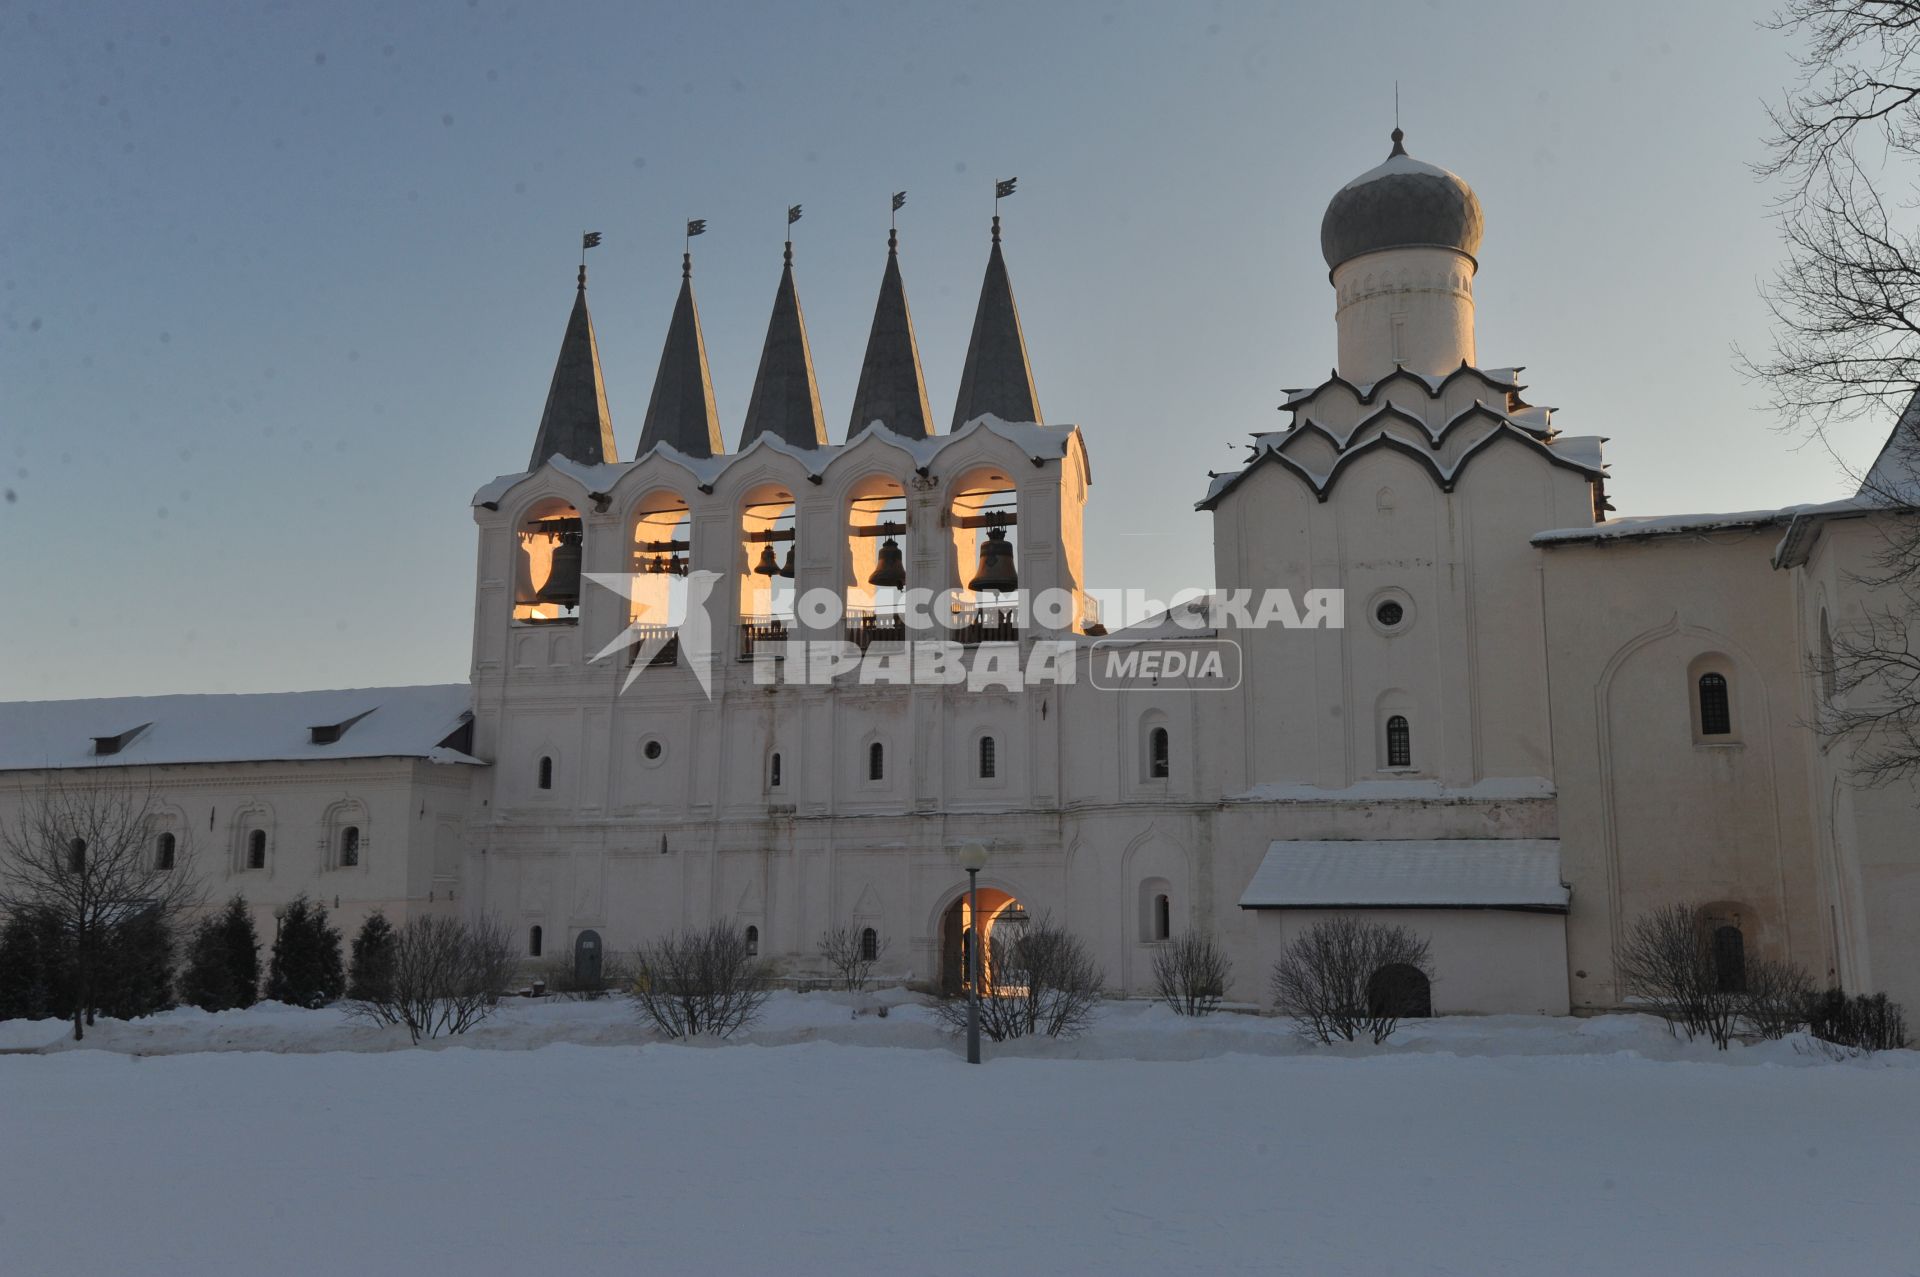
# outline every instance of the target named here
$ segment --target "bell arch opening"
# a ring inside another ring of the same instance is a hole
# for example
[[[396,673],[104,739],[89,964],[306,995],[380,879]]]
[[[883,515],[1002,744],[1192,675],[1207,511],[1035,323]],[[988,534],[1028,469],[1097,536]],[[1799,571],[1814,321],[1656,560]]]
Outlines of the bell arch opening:
[[[638,639],[629,648],[629,660],[638,660],[644,651],[650,666],[673,665],[677,660],[678,628],[685,616],[687,601],[686,577],[692,561],[692,523],[688,501],[673,489],[660,489],[645,496],[635,509],[633,528],[631,595],[628,621]]]
[[[1019,640],[1018,607],[1020,584],[1018,527],[1019,503],[1016,487],[1004,470],[988,467],[967,472],[952,484],[948,518],[959,579],[952,624],[957,641],[971,643]]]
[[[905,592],[909,583],[905,552],[907,536],[906,492],[902,484],[891,476],[878,473],[860,481],[849,493],[847,515],[848,575],[845,581],[846,638],[864,650],[876,642],[897,642],[905,639]]]
[[[520,624],[542,624],[576,622],[579,616],[584,528],[578,509],[561,499],[552,498],[535,503],[526,511],[517,530],[513,622]]]
[[[794,620],[797,566],[796,507],[792,491],[776,483],[760,485],[744,495],[740,515],[741,552],[737,562],[742,659],[751,659],[755,643],[785,643]]]

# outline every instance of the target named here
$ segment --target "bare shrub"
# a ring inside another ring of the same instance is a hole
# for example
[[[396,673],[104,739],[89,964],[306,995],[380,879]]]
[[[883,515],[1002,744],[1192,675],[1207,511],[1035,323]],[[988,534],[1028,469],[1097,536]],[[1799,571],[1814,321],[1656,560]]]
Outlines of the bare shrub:
[[[1701,905],[1693,903],[1670,903],[1637,916],[1629,924],[1615,954],[1616,974],[1625,993],[1643,1000],[1649,1010],[1666,1021],[1671,1032],[1684,1033],[1689,1041],[1704,1034],[1720,1049],[1726,1049],[1746,1007],[1747,996],[1742,987],[1727,987],[1719,975]]]
[[[1901,1008],[1884,994],[1848,996],[1835,988],[1821,995],[1811,1006],[1808,1026],[1816,1039],[1853,1052],[1870,1053],[1878,1050],[1905,1048],[1909,1041]]]
[[[637,1007],[665,1037],[680,1039],[705,1034],[725,1038],[752,1022],[770,995],[770,966],[756,958],[742,932],[723,919],[702,930],[683,930],[642,946],[635,955],[632,994]]]
[[[1432,977],[1428,940],[1405,928],[1338,915],[1317,921],[1288,945],[1272,970],[1271,989],[1275,1007],[1292,1018],[1302,1036],[1330,1045],[1336,1038],[1349,1042],[1364,1034],[1378,1045],[1394,1032],[1413,992],[1393,978],[1402,968],[1418,975],[1422,988]]]
[[[513,942],[505,926],[489,915],[470,923],[456,917],[435,914],[416,917],[394,933],[390,984],[351,1004],[353,1015],[391,1025],[404,1023],[414,1041],[464,1033],[490,1015],[513,970]]]
[[[981,1031],[992,1041],[1001,1042],[1025,1036],[1075,1037],[1091,1026],[1105,980],[1084,943],[1047,917],[1020,924],[1002,924],[989,931],[990,984],[980,1000]],[[963,996],[935,1003],[936,1014],[956,1032],[964,1031],[968,1022],[968,999]]]
[[[1806,970],[1798,964],[1782,961],[1762,960],[1746,964],[1745,988],[1739,999],[1739,1017],[1751,1033],[1768,1040],[1781,1039],[1807,1024],[1814,999],[1813,982]]]
[[[1177,1013],[1189,1016],[1203,1016],[1215,1010],[1223,999],[1231,974],[1231,963],[1210,931],[1191,930],[1178,937],[1161,942],[1153,953],[1152,966],[1156,995]]]
[[[867,949],[865,932],[871,929],[853,925],[840,925],[823,930],[817,942],[817,951],[835,973],[837,985],[848,991],[861,991],[867,987],[873,966],[888,948],[888,940],[876,932],[872,950]]]

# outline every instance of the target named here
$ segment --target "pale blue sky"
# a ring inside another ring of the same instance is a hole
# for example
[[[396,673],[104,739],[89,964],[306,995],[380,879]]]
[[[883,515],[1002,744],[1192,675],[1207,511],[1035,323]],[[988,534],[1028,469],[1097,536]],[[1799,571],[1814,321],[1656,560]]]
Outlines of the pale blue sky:
[[[590,291],[622,456],[632,454],[677,281],[682,219],[707,217],[696,275],[725,435],[737,436],[777,277],[784,206],[801,201],[797,267],[830,430],[842,437],[883,261],[888,193],[906,187],[902,257],[937,420],[950,414],[985,252],[992,179],[1018,175],[1005,243],[1046,416],[1085,427],[1094,465],[1086,557],[1094,586],[1211,585],[1210,521],[1190,506],[1250,432],[1274,427],[1282,390],[1326,375],[1335,337],[1317,226],[1331,192],[1385,155],[1396,77],[1410,151],[1467,177],[1487,210],[1478,289],[1482,363],[1527,365],[1532,400],[1557,405],[1564,430],[1611,435],[1612,495],[1622,514],[1759,507],[1836,496],[1845,483],[1828,457],[1779,436],[1731,354],[1767,336],[1756,287],[1779,255],[1766,189],[1750,175],[1770,98],[1790,75],[1789,47],[1742,4],[551,5],[484,0],[404,5],[29,5],[0,3],[0,485],[7,607],[0,699],[464,680],[470,658],[474,488],[525,463],[570,301],[579,232],[600,229]],[[1848,444],[1857,461],[1879,442],[1865,429]]]

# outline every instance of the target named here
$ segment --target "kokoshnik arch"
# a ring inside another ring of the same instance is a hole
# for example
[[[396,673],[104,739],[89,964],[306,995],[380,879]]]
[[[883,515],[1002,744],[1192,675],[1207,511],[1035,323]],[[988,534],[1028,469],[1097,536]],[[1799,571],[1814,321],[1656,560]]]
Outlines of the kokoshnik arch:
[[[1849,785],[1846,748],[1823,749],[1809,728],[1831,693],[1806,672],[1829,633],[1876,602],[1857,578],[1889,513],[1865,498],[1741,514],[1610,520],[1602,437],[1563,433],[1514,368],[1479,363],[1473,296],[1486,231],[1480,200],[1459,176],[1410,156],[1397,129],[1389,156],[1333,194],[1320,235],[1334,298],[1336,367],[1319,385],[1285,392],[1281,418],[1196,495],[1214,527],[1216,589],[1344,590],[1345,628],[1206,630],[1240,645],[1243,669],[1231,692],[1072,683],[1005,688],[756,682],[751,658],[794,638],[847,640],[865,651],[903,642],[903,592],[953,590],[944,636],[968,648],[1150,641],[1163,625],[1103,632],[1086,598],[1082,516],[1092,476],[1087,435],[1044,419],[996,219],[961,383],[944,432],[931,409],[893,234],[851,416],[835,444],[821,407],[789,243],[746,416],[735,434],[718,419],[688,256],[636,445],[618,451],[582,270],[528,467],[480,488],[471,681],[454,687],[14,704],[0,708],[0,802],[55,775],[102,767],[150,781],[164,800],[155,856],[195,853],[218,898],[239,890],[263,913],[302,890],[335,902],[350,927],[367,911],[489,910],[510,921],[533,957],[589,942],[618,950],[665,931],[727,917],[791,975],[814,972],[817,934],[847,924],[885,943],[886,974],[951,986],[973,931],[954,847],[989,843],[981,929],[1048,914],[1086,938],[1118,991],[1146,992],[1153,945],[1192,927],[1216,930],[1235,963],[1234,999],[1263,1000],[1267,968],[1291,934],[1331,910],[1406,923],[1432,939],[1434,1012],[1557,1012],[1618,1005],[1612,949],[1627,917],[1673,899],[1709,901],[1716,954],[1791,957],[1842,985],[1920,1001],[1920,852],[1909,836],[1915,793]],[[713,664],[696,679],[685,643],[689,581],[718,581],[693,614]],[[846,604],[825,633],[794,609],[802,592],[826,589]],[[1062,591],[1078,605],[1045,620],[1007,605],[1033,590]],[[1631,377],[1632,350],[1593,352]],[[1887,454],[1872,492],[1912,460]],[[598,575],[629,581],[619,593],[583,585]]]

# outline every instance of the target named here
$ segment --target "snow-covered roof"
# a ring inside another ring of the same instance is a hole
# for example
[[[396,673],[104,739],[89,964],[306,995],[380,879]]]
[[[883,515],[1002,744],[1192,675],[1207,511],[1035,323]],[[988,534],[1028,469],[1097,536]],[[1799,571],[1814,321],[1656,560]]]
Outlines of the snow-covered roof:
[[[1725,513],[1696,513],[1618,518],[1591,526],[1547,530],[1536,534],[1530,539],[1534,545],[1605,541],[1680,535],[1699,535],[1723,531],[1756,529],[1787,523],[1799,515],[1856,511],[1862,506],[1855,497],[1833,502],[1796,505],[1781,508]]]
[[[878,421],[869,424],[843,444],[803,449],[765,432],[743,451],[696,459],[666,444],[657,445],[646,454],[677,463],[703,488],[712,488],[729,467],[765,448],[799,461],[809,476],[818,479],[834,462],[871,436],[908,454],[917,469],[928,469],[943,450],[982,429],[1010,441],[1035,461],[1057,460],[1067,454],[1078,426],[1007,422],[989,414],[975,418],[951,433],[922,437],[900,436]],[[618,481],[647,458],[610,465],[584,465],[556,456],[546,464],[594,494],[609,493]],[[471,505],[493,507],[535,471],[498,476],[475,492]]]
[[[476,763],[481,761],[445,744],[471,719],[471,691],[466,683],[258,694],[196,694],[55,701],[0,702],[0,771],[117,766],[388,757],[416,757],[444,763]],[[331,734],[331,743],[315,743]]]
[[[1562,912],[1568,907],[1571,892],[1561,881],[1559,840],[1457,839],[1453,840],[1339,841],[1273,841],[1238,902],[1242,908],[1491,908]]]

